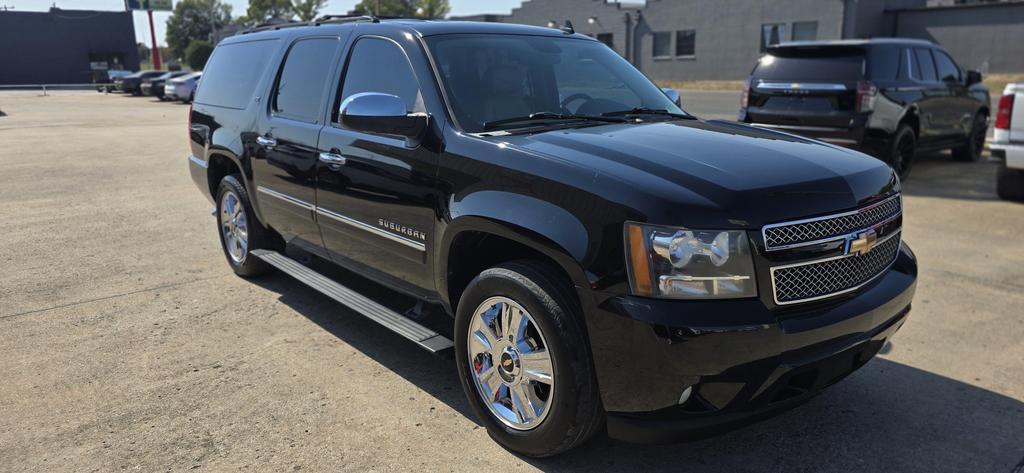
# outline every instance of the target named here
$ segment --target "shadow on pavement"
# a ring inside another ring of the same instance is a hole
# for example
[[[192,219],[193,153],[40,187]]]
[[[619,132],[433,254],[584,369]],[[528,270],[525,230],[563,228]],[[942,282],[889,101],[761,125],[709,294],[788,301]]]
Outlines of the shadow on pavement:
[[[1003,395],[879,357],[858,372],[801,407],[754,425],[702,441],[672,445],[635,445],[614,441],[601,436],[576,450],[552,459],[523,459],[541,470],[621,471],[796,472],[856,471],[967,472],[1011,472],[1024,455],[1024,403]],[[283,274],[278,274],[255,281],[262,287],[280,294],[279,300],[335,336],[473,421],[477,420],[465,400],[456,375],[454,361],[429,354],[418,347]],[[339,280],[352,287],[374,284],[352,276]],[[395,308],[404,304],[400,296],[387,299]],[[899,352],[898,335],[892,351]]]
[[[973,200],[998,200],[995,190],[996,174],[998,163],[990,160],[987,156],[976,162],[956,162],[948,152],[930,153],[917,156],[909,177],[903,184],[904,195]]]

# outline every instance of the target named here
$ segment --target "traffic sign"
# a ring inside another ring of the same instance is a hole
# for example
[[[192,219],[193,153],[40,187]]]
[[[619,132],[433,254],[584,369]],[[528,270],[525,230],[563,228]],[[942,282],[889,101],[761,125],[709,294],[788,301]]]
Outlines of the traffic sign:
[[[126,8],[128,10],[144,10],[167,11],[172,11],[173,9],[172,0],[125,0]]]

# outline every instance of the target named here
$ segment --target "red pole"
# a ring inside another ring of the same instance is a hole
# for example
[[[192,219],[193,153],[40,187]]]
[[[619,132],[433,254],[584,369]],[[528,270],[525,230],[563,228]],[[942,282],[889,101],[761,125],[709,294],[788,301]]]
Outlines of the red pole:
[[[147,9],[150,30],[152,47],[151,54],[153,68],[157,70],[161,70],[161,64],[160,51],[156,40],[153,19],[153,12],[150,8],[148,11]]]

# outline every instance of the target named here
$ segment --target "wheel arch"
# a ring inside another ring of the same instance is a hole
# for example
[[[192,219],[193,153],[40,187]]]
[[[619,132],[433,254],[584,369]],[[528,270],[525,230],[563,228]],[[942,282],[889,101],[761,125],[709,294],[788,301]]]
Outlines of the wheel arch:
[[[241,177],[242,183],[253,206],[253,210],[260,222],[264,222],[258,199],[251,178],[251,169],[246,165],[245,161],[229,150],[217,148],[207,153],[207,181],[210,195],[214,201],[217,197],[217,190],[221,180],[228,175],[238,173]]]
[[[913,130],[916,137],[920,137],[921,133],[920,128],[920,122],[919,109],[915,104],[906,109],[897,124],[897,131],[899,125],[906,124],[910,125]]]
[[[560,271],[565,283],[570,284],[584,312],[593,303],[589,291],[590,284],[580,261],[572,255],[563,242],[558,242],[538,232],[518,224],[484,215],[469,215],[459,217],[448,224],[438,246],[435,265],[438,291],[446,310],[453,315],[457,309],[459,298],[471,280],[483,270],[501,263],[521,259],[537,259],[548,263]]]

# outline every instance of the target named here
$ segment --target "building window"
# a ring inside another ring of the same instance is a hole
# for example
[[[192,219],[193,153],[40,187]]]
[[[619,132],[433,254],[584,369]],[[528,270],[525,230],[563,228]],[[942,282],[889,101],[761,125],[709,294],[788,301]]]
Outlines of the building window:
[[[606,44],[610,48],[614,49],[614,38],[613,33],[598,33],[595,38],[600,42]]]
[[[682,30],[676,32],[676,57],[695,57],[695,30]]]
[[[803,21],[799,22],[793,22],[792,27],[792,41],[812,41],[817,39],[817,28],[818,24],[817,21]]]
[[[775,24],[763,24],[762,29],[760,51],[765,52],[768,47],[780,43],[785,37],[785,23],[777,23]]]
[[[671,58],[671,32],[655,32],[653,35],[653,58]]]

